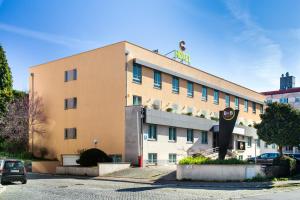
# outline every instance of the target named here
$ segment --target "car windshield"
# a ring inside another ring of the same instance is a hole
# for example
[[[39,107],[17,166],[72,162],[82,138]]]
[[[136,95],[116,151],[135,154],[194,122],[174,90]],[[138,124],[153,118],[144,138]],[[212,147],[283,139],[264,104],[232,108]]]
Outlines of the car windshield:
[[[6,161],[5,164],[4,168],[6,169],[19,168],[23,168],[24,166],[22,162],[20,161]]]

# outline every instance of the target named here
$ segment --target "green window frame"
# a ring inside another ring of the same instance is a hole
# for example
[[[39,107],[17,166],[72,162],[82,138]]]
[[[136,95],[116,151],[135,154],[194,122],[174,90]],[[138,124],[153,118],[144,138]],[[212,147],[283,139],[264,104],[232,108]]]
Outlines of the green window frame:
[[[133,66],[133,82],[138,83],[142,83],[142,66],[136,63],[134,63]]]
[[[176,141],[177,137],[176,132],[176,128],[174,127],[169,127],[169,141]]]
[[[157,140],[157,125],[153,124],[149,124],[148,127],[148,139],[153,140]]]
[[[218,90],[214,90],[214,104],[219,104],[219,91]]]
[[[176,164],[177,160],[177,155],[174,153],[170,153],[169,156],[169,163],[171,163]]]
[[[154,88],[161,89],[162,87],[162,81],[161,72],[156,70],[154,70]]]
[[[206,86],[202,86],[202,99],[203,101],[207,101],[208,97],[207,99],[207,92],[208,88]]]
[[[225,94],[225,107],[227,107],[225,108],[230,107],[230,95],[229,94]]]
[[[193,143],[194,141],[194,133],[193,129],[187,129],[187,142]]]
[[[187,96],[189,97],[193,97],[194,95],[194,90],[193,83],[189,81],[187,83]]]
[[[208,144],[208,132],[206,131],[201,131],[201,143],[204,144]]]
[[[142,105],[142,97],[141,96],[133,95],[133,105]]]
[[[239,110],[237,109],[239,109],[239,98],[237,97],[235,97],[235,109]]]
[[[254,113],[255,115],[256,111],[256,103],[254,102],[252,102],[252,113]]]
[[[173,75],[172,82],[172,92],[178,94],[179,92],[179,78],[174,76]]]
[[[148,153],[148,163],[155,164],[157,164],[157,153]]]
[[[244,112],[248,112],[248,100],[244,100]]]

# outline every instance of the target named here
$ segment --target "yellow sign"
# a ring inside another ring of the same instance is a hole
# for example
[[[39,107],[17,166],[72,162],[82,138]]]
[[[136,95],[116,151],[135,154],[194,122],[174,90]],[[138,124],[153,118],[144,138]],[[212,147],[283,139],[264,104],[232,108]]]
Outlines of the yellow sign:
[[[188,64],[190,64],[190,56],[189,55],[184,53],[183,51],[177,50],[175,52],[175,58],[180,59],[178,60],[183,61],[187,63]]]

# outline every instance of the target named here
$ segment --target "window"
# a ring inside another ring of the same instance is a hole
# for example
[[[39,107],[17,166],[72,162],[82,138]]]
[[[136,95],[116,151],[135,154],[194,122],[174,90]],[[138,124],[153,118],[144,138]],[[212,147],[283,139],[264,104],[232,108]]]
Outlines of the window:
[[[257,139],[256,141],[257,147],[258,147],[262,146],[260,144],[260,139]]]
[[[239,98],[237,97],[235,97],[235,109],[239,110],[237,109],[239,109]]]
[[[203,101],[207,101],[207,87],[203,86],[202,87],[202,99]]]
[[[264,147],[267,148],[268,148],[268,145],[265,141]]]
[[[173,75],[172,82],[172,91],[175,93],[179,93],[179,78],[178,77],[174,77]]]
[[[248,112],[248,100],[244,100],[244,111],[247,112]]]
[[[133,95],[133,105],[142,105],[142,97],[140,96]]]
[[[300,101],[300,97],[296,97],[295,99],[295,103],[299,103]]]
[[[177,155],[173,153],[170,153],[169,156],[169,163],[174,163],[175,164],[177,159]]]
[[[64,131],[64,139],[76,139],[77,137],[77,132],[76,128],[65,128]]]
[[[174,127],[169,127],[169,141],[176,141],[176,128]]]
[[[243,160],[243,155],[239,155],[238,158],[239,160]]]
[[[272,99],[268,99],[267,102],[267,104],[271,104],[272,103]]]
[[[201,134],[201,143],[204,144],[208,144],[208,135],[207,131],[202,131]]]
[[[193,143],[194,142],[194,138],[193,129],[187,129],[187,142],[189,142]]]
[[[219,104],[219,91],[218,90],[214,90],[214,104]]]
[[[156,140],[157,138],[157,126],[153,124],[149,124],[148,131],[148,139],[152,140]]]
[[[142,69],[141,65],[140,65],[136,63],[134,63],[133,68],[133,82],[138,83],[142,83]]]
[[[254,102],[252,102],[252,112],[255,113],[256,113],[256,103]]]
[[[77,80],[77,69],[73,69],[71,70],[65,71],[65,79],[64,77],[65,82],[72,81],[73,80]]]
[[[276,144],[272,144],[272,148],[275,149],[276,148]]]
[[[252,147],[252,137],[247,137],[247,145],[248,147]]]
[[[280,98],[280,103],[288,103],[288,98]]]
[[[189,97],[193,97],[194,93],[193,88],[193,83],[188,81],[187,84],[187,96]]]
[[[225,105],[226,109],[228,107],[230,107],[230,95],[226,94],[225,95]]]
[[[264,109],[263,111],[263,105],[260,105],[260,114],[263,114]]]
[[[75,97],[71,98],[69,98],[64,100],[64,106],[65,110],[70,109],[75,109],[77,106],[77,98]]]
[[[154,70],[154,88],[156,88],[161,89],[162,85],[161,72],[156,70]]]
[[[157,153],[148,153],[148,163],[155,164],[157,164]]]
[[[111,158],[112,158],[112,162],[115,163],[123,162],[122,161],[122,155],[120,154],[112,154],[108,156]]]

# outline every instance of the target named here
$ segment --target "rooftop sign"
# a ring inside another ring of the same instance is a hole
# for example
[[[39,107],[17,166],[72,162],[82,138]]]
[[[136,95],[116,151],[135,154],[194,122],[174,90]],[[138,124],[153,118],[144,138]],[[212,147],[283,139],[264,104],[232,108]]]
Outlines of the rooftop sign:
[[[180,40],[179,45],[180,50],[175,50],[175,55],[173,56],[181,61],[181,62],[185,62],[186,64],[190,64],[190,56],[187,54],[183,52],[186,50],[185,43],[185,41],[181,41]]]

